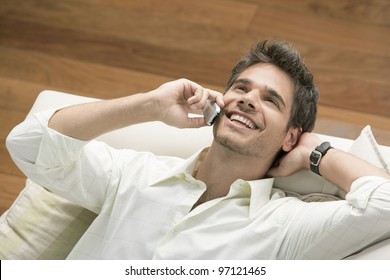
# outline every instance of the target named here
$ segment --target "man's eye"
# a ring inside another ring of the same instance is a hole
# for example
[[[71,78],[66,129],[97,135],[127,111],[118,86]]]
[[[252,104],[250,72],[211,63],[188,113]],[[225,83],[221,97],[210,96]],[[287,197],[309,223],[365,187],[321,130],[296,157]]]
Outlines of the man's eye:
[[[279,108],[279,104],[276,100],[272,98],[269,98],[265,100],[265,101],[269,102],[276,107]]]
[[[243,91],[243,92],[247,92],[247,88],[246,87],[241,85],[237,85],[236,88],[236,90]]]

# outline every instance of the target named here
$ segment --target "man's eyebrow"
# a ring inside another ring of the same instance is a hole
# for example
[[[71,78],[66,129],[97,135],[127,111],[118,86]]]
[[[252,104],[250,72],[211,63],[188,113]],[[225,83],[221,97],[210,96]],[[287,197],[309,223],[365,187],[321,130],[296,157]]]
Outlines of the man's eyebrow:
[[[243,84],[250,84],[250,85],[254,83],[252,81],[248,79],[243,78],[241,79],[236,79],[233,84],[233,85],[236,84],[242,83]]]
[[[265,89],[265,91],[273,97],[276,98],[283,107],[286,107],[286,105],[281,95],[274,89],[268,86],[266,86]],[[254,83],[250,79],[242,78],[243,79],[238,79],[234,81],[233,85],[238,84],[253,85]]]
[[[265,91],[278,100],[283,107],[286,107],[286,105],[282,97],[277,91],[272,88],[268,86],[266,86],[265,89]]]

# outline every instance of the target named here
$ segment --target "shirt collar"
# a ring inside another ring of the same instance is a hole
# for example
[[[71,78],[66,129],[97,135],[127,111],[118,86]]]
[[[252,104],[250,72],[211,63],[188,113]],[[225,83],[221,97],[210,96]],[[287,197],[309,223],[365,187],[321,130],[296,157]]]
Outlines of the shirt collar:
[[[252,216],[270,200],[271,196],[272,189],[274,181],[274,178],[266,178],[257,180],[247,181],[240,179],[236,180],[231,186],[226,198],[230,198],[234,196],[246,197],[250,197],[249,213],[250,217]],[[175,167],[171,169],[157,180],[154,184],[169,179],[173,177],[181,177],[185,176],[187,180],[196,181],[190,174],[192,174],[196,166],[197,161],[204,149],[202,149]]]
[[[195,179],[189,174],[192,174],[196,166],[197,161],[204,149],[201,149],[190,157],[186,159],[183,159],[181,163],[178,164],[156,179],[153,184],[155,184],[173,177],[180,177],[184,176],[191,177],[194,181]]]
[[[273,183],[275,178],[267,178],[265,179],[261,179],[257,180],[247,181],[240,179],[236,180],[231,186],[229,192],[225,198],[228,199],[234,197],[249,198],[249,216],[251,217],[260,209],[271,199]]]
[[[250,186],[251,190],[250,207],[250,216],[252,216],[270,200],[271,196],[272,187],[273,187],[274,178],[265,178],[267,179],[263,179],[251,181],[248,182]]]

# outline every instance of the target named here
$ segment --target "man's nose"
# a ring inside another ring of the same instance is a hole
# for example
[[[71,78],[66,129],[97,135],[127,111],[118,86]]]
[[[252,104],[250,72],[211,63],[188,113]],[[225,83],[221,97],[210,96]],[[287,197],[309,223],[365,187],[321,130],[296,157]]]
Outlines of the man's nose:
[[[239,107],[243,110],[247,110],[254,111],[258,110],[259,104],[258,99],[258,95],[257,91],[253,90],[249,92],[248,92],[244,95],[241,98],[238,102]]]

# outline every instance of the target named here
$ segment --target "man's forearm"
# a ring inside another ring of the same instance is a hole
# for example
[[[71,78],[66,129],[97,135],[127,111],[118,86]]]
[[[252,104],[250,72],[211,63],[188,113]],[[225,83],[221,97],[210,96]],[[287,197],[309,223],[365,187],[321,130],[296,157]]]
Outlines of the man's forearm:
[[[138,123],[152,121],[158,119],[158,111],[152,95],[146,93],[144,94],[137,94],[121,98],[90,103],[76,105],[64,108],[56,112],[49,121],[49,127],[57,131],[62,134],[81,140],[91,140],[102,134],[106,133],[110,131]]]
[[[352,155],[342,151],[334,149],[332,149],[322,158],[320,165],[320,171],[322,176],[336,185],[342,188],[345,191],[349,193],[350,187],[355,180],[361,177],[366,176],[379,176],[390,180],[390,175],[384,171],[371,164]]]
[[[330,149],[322,158],[319,164],[319,171],[322,176],[348,193],[353,182],[360,177],[369,176],[378,176],[390,180],[390,175],[383,170],[367,162],[341,150],[334,149]],[[268,175],[273,177],[282,176],[288,176],[301,169],[310,169],[310,156],[312,152],[317,146],[321,144],[321,140],[313,133],[306,132],[302,134],[297,146],[291,151],[281,158],[279,164],[269,170]]]

